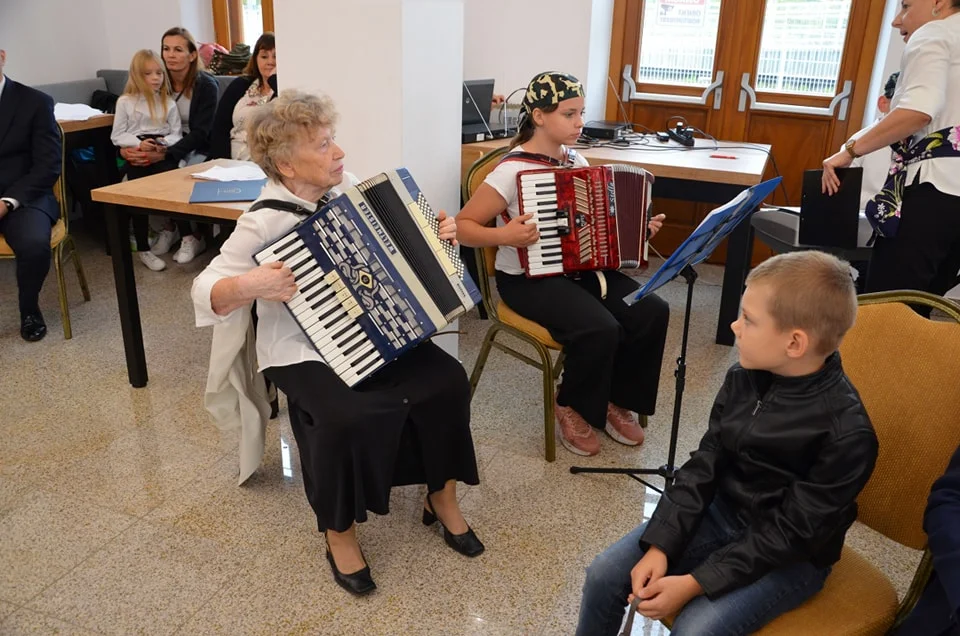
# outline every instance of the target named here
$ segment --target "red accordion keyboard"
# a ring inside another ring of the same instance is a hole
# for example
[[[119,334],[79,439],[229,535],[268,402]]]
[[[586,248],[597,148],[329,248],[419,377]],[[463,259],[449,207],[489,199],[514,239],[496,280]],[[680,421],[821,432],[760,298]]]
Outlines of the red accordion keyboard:
[[[651,199],[653,176],[644,170],[633,166],[617,164],[579,168],[538,169],[518,172],[519,214],[530,214],[540,233],[539,242],[519,251],[520,260],[529,278],[597,270],[643,267],[647,264],[646,234],[647,214]]]

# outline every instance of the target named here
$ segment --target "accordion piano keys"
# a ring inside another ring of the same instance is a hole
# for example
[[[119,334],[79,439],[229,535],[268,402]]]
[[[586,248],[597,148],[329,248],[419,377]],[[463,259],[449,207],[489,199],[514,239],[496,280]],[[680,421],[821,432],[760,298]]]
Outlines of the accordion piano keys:
[[[253,255],[258,263],[282,260],[292,269],[299,291],[285,305],[323,360],[348,386],[354,386],[446,325],[476,304],[481,296],[464,268],[455,247],[439,241],[437,234],[439,222],[407,170],[402,169],[375,177],[341,194],[289,232]]]

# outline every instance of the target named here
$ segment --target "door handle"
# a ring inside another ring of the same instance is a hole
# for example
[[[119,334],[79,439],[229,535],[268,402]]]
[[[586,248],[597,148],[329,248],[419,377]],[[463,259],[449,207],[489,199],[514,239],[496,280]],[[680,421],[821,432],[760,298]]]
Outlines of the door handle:
[[[719,110],[722,99],[722,87],[724,75],[724,71],[718,70],[714,81],[706,87],[700,96],[671,95],[658,93],[638,92],[632,73],[632,63],[624,67],[622,75],[623,82],[621,99],[625,102],[632,100],[641,100],[698,105],[707,105],[709,96],[713,93],[713,110]]]
[[[756,93],[750,82],[751,73],[743,73],[740,88],[740,96],[738,110],[743,113],[747,108],[759,111],[799,114],[806,114],[833,117],[838,105],[839,105],[838,121],[845,121],[847,114],[850,97],[852,93],[852,80],[846,80],[840,93],[834,96],[827,107],[818,107],[762,102],[757,101]]]

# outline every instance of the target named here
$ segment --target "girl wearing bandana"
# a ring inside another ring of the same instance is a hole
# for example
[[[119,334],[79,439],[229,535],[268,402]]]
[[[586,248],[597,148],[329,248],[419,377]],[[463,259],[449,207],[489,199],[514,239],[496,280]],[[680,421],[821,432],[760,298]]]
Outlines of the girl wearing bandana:
[[[517,172],[549,166],[586,167],[588,162],[569,146],[577,142],[583,127],[584,92],[581,83],[571,75],[547,71],[536,76],[528,86],[521,110],[521,122],[508,154],[489,175],[457,217],[459,242],[474,247],[497,246],[496,281],[502,301],[517,313],[542,325],[563,348],[566,357],[562,382],[555,401],[560,443],[573,453],[586,456],[598,454],[601,444],[595,431],[602,430],[618,442],[633,446],[643,443],[646,418],[654,413],[669,312],[667,303],[652,294],[630,307],[621,300],[639,287],[633,279],[618,271],[604,271],[608,292],[602,296],[598,276],[560,276],[526,278],[517,251],[538,241],[539,233],[529,214],[520,215],[516,182]],[[650,237],[661,228],[664,216],[660,214],[649,221]],[[487,226],[496,218],[496,228]]]

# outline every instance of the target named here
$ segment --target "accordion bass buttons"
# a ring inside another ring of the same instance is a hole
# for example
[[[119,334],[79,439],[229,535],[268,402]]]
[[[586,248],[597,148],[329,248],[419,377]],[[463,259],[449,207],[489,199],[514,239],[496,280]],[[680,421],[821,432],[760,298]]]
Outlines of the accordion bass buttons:
[[[557,219],[556,221],[557,225],[556,230],[559,235],[568,235],[571,231],[571,226],[570,222],[571,212],[569,208],[558,210]]]

